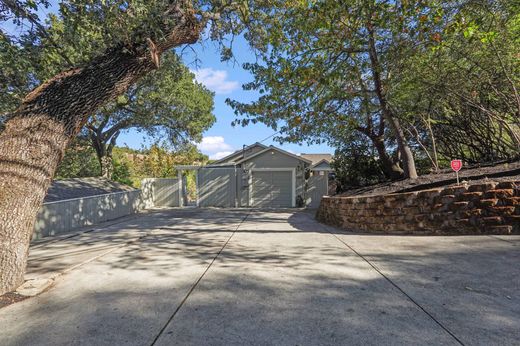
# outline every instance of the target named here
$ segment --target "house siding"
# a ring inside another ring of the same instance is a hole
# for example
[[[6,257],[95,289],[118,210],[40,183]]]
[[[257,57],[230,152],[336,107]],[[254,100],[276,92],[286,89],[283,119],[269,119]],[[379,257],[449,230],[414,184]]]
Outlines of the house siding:
[[[285,155],[275,150],[270,150],[253,158],[243,163],[247,169],[258,168],[294,168],[303,162],[299,160],[290,156]]]
[[[300,196],[304,199],[304,191],[305,177],[304,179],[305,162],[279,152],[275,150],[269,150],[264,153],[250,159],[242,164],[243,168],[250,172],[251,169],[266,168],[294,168],[296,171],[296,182],[295,197]],[[242,193],[242,197],[241,202],[243,206],[249,206],[249,193],[246,187]],[[250,179],[248,183],[252,183]]]

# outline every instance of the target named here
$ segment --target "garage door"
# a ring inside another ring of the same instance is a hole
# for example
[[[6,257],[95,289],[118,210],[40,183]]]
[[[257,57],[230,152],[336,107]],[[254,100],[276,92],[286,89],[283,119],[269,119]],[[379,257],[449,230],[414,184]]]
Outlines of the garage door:
[[[252,207],[292,207],[292,171],[252,171]]]

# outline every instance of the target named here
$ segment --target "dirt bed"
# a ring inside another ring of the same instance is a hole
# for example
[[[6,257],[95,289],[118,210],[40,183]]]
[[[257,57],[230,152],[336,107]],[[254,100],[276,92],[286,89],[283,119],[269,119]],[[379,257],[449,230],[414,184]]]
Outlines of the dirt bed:
[[[10,292],[0,296],[0,309],[11,304],[12,304],[26,299],[30,297],[20,295],[14,292]]]
[[[340,196],[370,196],[404,192],[419,191],[439,187],[456,185],[456,174],[450,169],[446,169],[434,174],[423,175],[415,180],[403,180],[383,183],[365,187],[348,190],[340,194]],[[509,163],[503,163],[492,166],[467,168],[460,171],[459,175],[461,183],[466,182],[473,184],[489,181],[494,181],[498,182],[505,181],[520,181],[520,161]]]

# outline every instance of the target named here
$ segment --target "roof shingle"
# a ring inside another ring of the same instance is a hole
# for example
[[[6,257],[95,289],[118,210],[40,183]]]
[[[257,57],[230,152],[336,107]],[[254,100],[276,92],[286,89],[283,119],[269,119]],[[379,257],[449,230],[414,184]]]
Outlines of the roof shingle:
[[[328,153],[314,154],[308,154],[302,153],[300,156],[306,159],[311,161],[313,165],[318,163],[323,160],[326,160],[329,164],[333,159],[333,155]]]

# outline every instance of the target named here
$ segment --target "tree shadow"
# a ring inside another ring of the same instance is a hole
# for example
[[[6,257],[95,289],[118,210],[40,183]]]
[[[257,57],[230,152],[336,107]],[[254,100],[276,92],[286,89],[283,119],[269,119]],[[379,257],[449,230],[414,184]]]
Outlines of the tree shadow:
[[[298,344],[302,345],[331,344],[456,344],[455,340],[401,291],[397,286],[466,344],[513,344],[520,339],[519,268],[520,253],[514,244],[491,237],[422,237],[362,235],[338,231],[332,235],[312,218],[312,214],[299,212],[288,215],[289,226],[277,228],[289,212],[253,212],[242,222],[246,212],[205,210],[192,211],[162,210],[139,219],[116,225],[101,234],[89,233],[83,240],[87,249],[99,243],[118,243],[133,232],[146,236],[62,277],[51,290],[37,297],[0,310],[0,344],[12,345],[39,344],[150,344],[241,222],[242,224],[158,340],[162,345],[213,344]],[[338,238],[353,247],[365,260],[346,247]],[[64,257],[72,256],[63,249]]]

